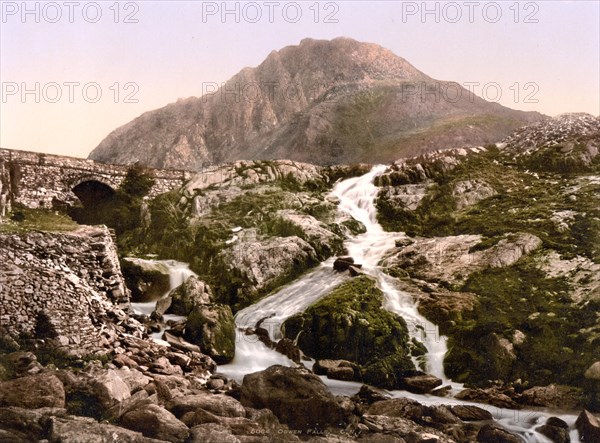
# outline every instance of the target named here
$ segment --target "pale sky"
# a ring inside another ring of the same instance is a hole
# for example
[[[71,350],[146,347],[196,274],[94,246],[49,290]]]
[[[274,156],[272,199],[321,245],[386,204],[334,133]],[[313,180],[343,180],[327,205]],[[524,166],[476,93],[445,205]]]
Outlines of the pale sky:
[[[226,2],[177,2],[119,1],[81,1],[29,2],[1,1],[0,42],[0,147],[84,157],[110,132],[145,112],[186,97],[202,95],[203,84],[223,82],[246,66],[258,66],[272,50],[299,43],[305,37],[328,39],[344,36],[385,46],[433,78],[470,84],[476,94],[515,109],[538,111],[551,116],[570,111],[600,115],[600,1],[497,1],[418,2],[396,1],[369,2],[355,1],[288,1]]]

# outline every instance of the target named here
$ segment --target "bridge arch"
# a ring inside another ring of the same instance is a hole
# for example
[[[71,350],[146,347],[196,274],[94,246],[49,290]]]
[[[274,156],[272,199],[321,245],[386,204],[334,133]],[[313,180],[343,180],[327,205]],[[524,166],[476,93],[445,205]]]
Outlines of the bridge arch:
[[[108,200],[116,194],[116,186],[109,179],[96,175],[86,175],[77,178],[69,183],[69,191],[73,192],[85,207],[93,206],[99,202]]]

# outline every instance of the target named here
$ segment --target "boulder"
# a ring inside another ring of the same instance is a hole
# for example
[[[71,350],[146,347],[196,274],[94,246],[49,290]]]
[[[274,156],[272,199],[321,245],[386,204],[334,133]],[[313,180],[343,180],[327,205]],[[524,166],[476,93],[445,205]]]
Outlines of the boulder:
[[[45,434],[44,421],[48,416],[66,416],[66,410],[61,408],[49,408],[27,409],[16,407],[2,407],[0,410],[0,442],[4,443],[27,442],[38,441],[44,438]]]
[[[162,339],[169,343],[173,348],[179,349],[183,351],[190,352],[196,352],[200,353],[201,351],[200,347],[196,345],[190,343],[183,339],[183,338],[170,333],[168,330],[163,333]]]
[[[466,405],[456,405],[450,407],[451,412],[459,418],[464,421],[477,421],[492,420],[492,413],[482,408],[476,406]]]
[[[550,439],[554,443],[569,443],[571,442],[568,428],[564,428],[550,425],[549,424],[545,424],[535,429],[536,431]]]
[[[156,300],[160,298],[169,291],[170,285],[170,272],[167,266],[159,262],[130,257],[126,257],[121,260],[121,267],[126,284],[131,291],[131,302],[147,302]]]
[[[415,375],[401,377],[399,382],[400,388],[404,389],[410,392],[421,394],[429,393],[436,388],[442,385],[442,380],[432,375],[426,374],[417,374]]]
[[[32,409],[48,407],[55,408],[65,408],[65,391],[62,382],[54,374],[47,372],[35,375],[22,377],[4,382],[0,382],[0,406],[13,406]]]
[[[154,404],[150,404],[138,409],[131,410],[122,416],[119,423],[126,428],[135,431],[140,432],[145,436],[175,443],[183,443],[187,438],[189,434],[189,429],[172,414],[162,407]]]
[[[131,397],[131,391],[129,385],[122,379],[119,372],[113,369],[96,371],[91,374],[83,374],[79,376],[75,376],[64,373],[62,376],[68,384],[68,392],[67,396],[68,402],[68,409],[71,413],[99,419],[113,418],[120,414],[122,403]]]
[[[510,397],[497,389],[493,388],[484,389],[478,388],[467,388],[458,393],[454,398],[461,400],[471,401],[484,403],[503,408],[518,409],[522,407],[518,404]]]
[[[184,283],[173,290],[169,294],[171,301],[170,307],[168,308],[166,312],[172,314],[185,316],[189,315],[196,305],[209,304],[213,303],[213,296],[210,287],[203,281],[197,277],[192,275]]]
[[[300,363],[301,357],[301,352],[300,350],[293,341],[287,338],[283,338],[277,342],[274,350],[286,356],[291,360],[297,363]]]
[[[414,400],[406,398],[394,398],[373,403],[367,411],[367,414],[372,415],[381,415],[389,417],[402,417],[416,422],[420,422],[426,414],[427,407]]]
[[[246,412],[241,403],[229,396],[219,394],[213,395],[207,392],[206,394],[202,394],[188,395],[175,398],[166,404],[166,408],[177,417],[181,418],[186,414],[201,409],[221,417],[244,417]]]
[[[224,364],[229,362],[233,359],[235,352],[235,348],[236,328],[234,319],[230,306],[219,304],[212,304],[210,305],[198,305],[194,307],[187,320],[184,335],[191,343],[198,345],[203,353],[209,356],[218,364]]]
[[[339,426],[346,421],[345,413],[334,397],[319,377],[306,370],[275,365],[259,372],[248,374],[244,377],[241,389],[241,402],[244,406],[261,409],[268,408],[277,416],[279,420],[294,429],[302,430],[311,429],[323,429],[329,426]]]
[[[224,425],[216,423],[207,423],[192,427],[190,431],[190,437],[189,439],[190,443],[240,443],[240,440],[234,435],[232,433],[231,429]]]
[[[523,404],[535,406],[541,406],[553,408],[576,409],[582,406],[584,402],[581,390],[568,386],[553,384],[546,386],[537,386],[523,391],[519,400]]]
[[[325,375],[329,378],[333,379],[350,381],[357,380],[360,376],[360,368],[355,364],[346,360],[338,360],[325,359],[316,361],[313,367],[313,372],[318,375]]]
[[[594,415],[587,410],[583,410],[578,417],[575,424],[578,431],[580,435],[580,439],[585,442],[596,442],[600,441],[600,420]]]
[[[360,403],[364,403],[370,405],[376,402],[390,399],[389,395],[383,391],[378,390],[370,386],[366,385],[362,385],[358,393],[352,397],[356,402]]]
[[[600,361],[597,361],[594,363],[585,371],[584,376],[585,378],[593,380],[600,380]]]
[[[351,257],[337,257],[333,264],[333,269],[338,272],[343,272],[349,269],[351,265],[354,265],[354,259]]]
[[[477,435],[477,442],[488,443],[522,443],[523,441],[521,438],[496,425],[491,424],[487,424],[482,427]]]
[[[145,437],[142,433],[137,432],[120,427],[108,424],[101,424],[90,418],[84,417],[66,416],[68,417],[51,417],[48,421],[48,438],[50,442],[71,443],[105,443],[109,442],[130,443],[164,443],[164,441]]]

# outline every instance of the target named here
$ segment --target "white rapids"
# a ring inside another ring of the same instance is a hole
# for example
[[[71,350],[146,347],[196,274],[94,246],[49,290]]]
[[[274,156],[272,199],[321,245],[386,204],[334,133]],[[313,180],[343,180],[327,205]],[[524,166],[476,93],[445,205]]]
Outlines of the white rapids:
[[[190,269],[187,263],[180,262],[173,260],[145,260],[136,258],[136,261],[145,262],[154,266],[159,266],[164,268],[169,274],[169,287],[167,291],[156,300],[148,302],[131,303],[134,314],[150,316],[155,309],[157,300],[168,296],[171,291],[181,285],[191,276],[196,274]],[[151,334],[152,339],[157,343],[163,345],[168,346],[167,342],[161,339],[163,331]],[[165,321],[171,320],[176,321],[183,320],[187,317],[169,314],[163,316]]]
[[[396,279],[384,273],[379,264],[385,253],[394,247],[396,240],[404,237],[403,233],[385,232],[378,223],[375,202],[378,189],[373,183],[374,178],[384,172],[386,167],[380,164],[363,176],[348,179],[338,183],[331,194],[339,199],[339,210],[366,225],[366,232],[348,239],[345,244],[350,256],[363,265],[362,271],[376,279],[385,296],[383,308],[398,314],[405,319],[411,336],[423,343],[427,349],[424,371],[443,380],[445,385],[451,385],[453,393],[463,386],[450,380],[444,375],[443,360],[447,350],[446,337],[440,335],[438,328],[419,313],[412,296],[396,287]],[[281,339],[281,326],[286,319],[300,312],[329,293],[333,288],[350,277],[332,270],[333,259],[329,259],[294,282],[237,313],[236,322],[238,329],[235,357],[231,364],[219,366],[219,371],[239,381],[247,374],[265,369],[274,364],[295,366],[294,362],[264,345],[253,335],[246,335],[243,330],[254,326],[262,320],[261,327],[267,329],[272,339]],[[560,417],[572,426],[576,420],[576,415],[530,409],[517,411],[478,404],[492,413],[497,421],[507,429],[521,436],[525,442],[535,443],[550,442],[547,438],[533,429],[544,423],[546,418],[554,415]],[[391,391],[392,397],[410,397],[425,405],[440,404],[476,404],[449,398],[441,398],[429,395],[419,395],[401,391]],[[321,377],[334,393],[340,395],[354,395],[360,387],[361,383],[336,381]],[[578,441],[577,430],[571,430],[571,441]]]

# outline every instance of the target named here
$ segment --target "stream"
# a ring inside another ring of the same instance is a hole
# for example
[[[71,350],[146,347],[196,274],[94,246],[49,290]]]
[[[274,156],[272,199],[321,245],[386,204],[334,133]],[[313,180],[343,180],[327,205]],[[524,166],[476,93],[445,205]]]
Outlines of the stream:
[[[362,265],[362,271],[376,280],[385,297],[383,308],[400,315],[406,321],[410,335],[422,343],[427,349],[423,370],[443,380],[445,386],[451,385],[450,397],[441,398],[436,396],[415,394],[404,391],[388,391],[392,397],[407,397],[426,405],[444,404],[449,405],[475,405],[490,411],[499,424],[522,438],[524,442],[533,443],[551,442],[548,438],[533,429],[543,424],[549,416],[559,417],[568,423],[571,428],[570,435],[572,441],[580,441],[574,426],[577,416],[571,413],[531,408],[519,410],[506,409],[451,398],[464,387],[448,379],[444,373],[443,362],[447,349],[447,338],[439,334],[438,328],[419,313],[413,298],[410,294],[398,289],[397,280],[383,272],[378,264],[386,252],[395,247],[395,241],[405,237],[404,233],[387,232],[377,223],[375,200],[379,189],[373,184],[374,178],[385,171],[386,167],[380,164],[363,176],[347,179],[336,184],[331,194],[339,199],[339,211],[351,216],[365,225],[366,232],[347,239],[345,245],[349,256]],[[240,382],[246,374],[262,370],[273,365],[297,366],[293,361],[266,346],[254,335],[245,335],[246,328],[253,328],[262,320],[261,327],[267,329],[272,340],[276,341],[282,338],[280,327],[286,319],[302,311],[329,293],[334,287],[351,278],[347,273],[339,273],[333,270],[334,258],[330,258],[295,281],[237,313],[235,318],[238,329],[235,358],[231,363],[219,367],[219,372]],[[320,376],[334,394],[352,396],[360,389],[362,383],[333,380]],[[185,264],[172,261],[160,261],[172,271],[171,286],[176,287],[192,274]],[[155,303],[131,304],[137,312],[149,314],[154,308]],[[305,363],[308,368],[312,367],[313,361]]]

